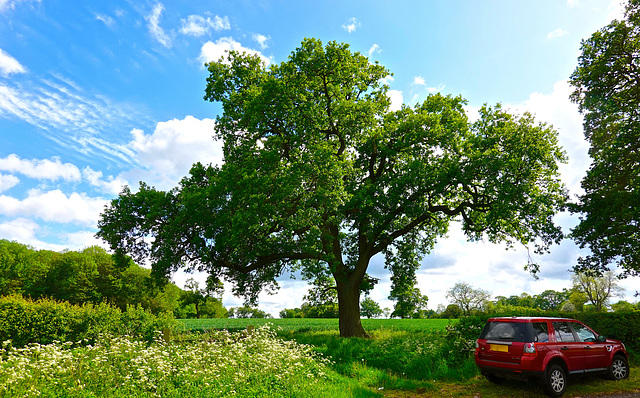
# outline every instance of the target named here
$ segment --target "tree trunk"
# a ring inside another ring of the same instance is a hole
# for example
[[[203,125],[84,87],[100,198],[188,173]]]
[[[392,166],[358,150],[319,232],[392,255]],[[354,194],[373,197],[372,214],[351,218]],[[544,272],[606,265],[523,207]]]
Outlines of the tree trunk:
[[[339,328],[341,337],[369,337],[366,333],[362,326],[360,318],[360,281],[357,282],[353,280],[359,278],[350,278],[346,281],[342,281],[337,277],[336,283],[339,307]]]

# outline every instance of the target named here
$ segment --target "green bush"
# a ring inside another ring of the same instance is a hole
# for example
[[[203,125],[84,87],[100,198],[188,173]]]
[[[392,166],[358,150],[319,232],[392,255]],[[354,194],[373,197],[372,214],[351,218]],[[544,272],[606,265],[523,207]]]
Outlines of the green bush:
[[[152,341],[156,332],[166,329],[173,330],[179,326],[170,314],[163,314],[156,316],[140,307],[130,307],[124,312],[105,303],[95,305],[87,304],[80,306],[48,299],[31,300],[25,299],[18,295],[0,297],[0,341],[11,340],[14,347],[20,347],[32,343],[49,344],[55,341],[76,341],[85,340],[91,343],[95,341],[100,334],[123,335],[128,335],[133,338]]]

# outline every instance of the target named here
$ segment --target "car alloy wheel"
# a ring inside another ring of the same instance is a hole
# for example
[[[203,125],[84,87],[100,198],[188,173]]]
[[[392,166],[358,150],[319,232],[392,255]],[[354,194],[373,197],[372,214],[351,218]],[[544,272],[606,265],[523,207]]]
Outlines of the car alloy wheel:
[[[561,396],[564,392],[566,388],[567,384],[566,375],[564,371],[560,366],[556,365],[552,365],[548,370],[546,384],[548,396],[549,395],[557,397]]]
[[[628,364],[625,358],[621,356],[616,355],[613,360],[610,369],[610,378],[616,380],[620,380],[628,377]]]

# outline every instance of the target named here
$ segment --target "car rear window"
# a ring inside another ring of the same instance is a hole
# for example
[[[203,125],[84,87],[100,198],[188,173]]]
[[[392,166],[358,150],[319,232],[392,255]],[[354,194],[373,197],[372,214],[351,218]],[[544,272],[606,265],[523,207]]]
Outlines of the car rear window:
[[[493,322],[487,322],[480,336],[480,339],[491,340],[498,340],[518,342],[527,342],[531,341],[527,328],[529,330],[531,323],[513,322],[491,321]]]

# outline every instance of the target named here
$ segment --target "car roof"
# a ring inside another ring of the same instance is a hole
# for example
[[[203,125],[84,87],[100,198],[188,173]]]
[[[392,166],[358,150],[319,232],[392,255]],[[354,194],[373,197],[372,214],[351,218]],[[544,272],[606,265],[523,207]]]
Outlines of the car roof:
[[[578,322],[574,319],[569,318],[551,317],[520,317],[514,316],[512,317],[493,317],[488,319],[488,321],[515,322],[523,322],[544,321],[548,320],[555,321],[567,321]]]

